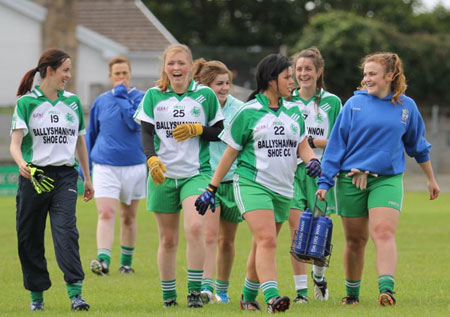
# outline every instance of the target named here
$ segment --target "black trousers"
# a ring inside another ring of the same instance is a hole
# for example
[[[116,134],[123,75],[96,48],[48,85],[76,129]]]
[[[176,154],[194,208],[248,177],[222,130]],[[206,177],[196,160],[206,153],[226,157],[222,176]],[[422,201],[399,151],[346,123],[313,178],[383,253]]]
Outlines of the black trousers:
[[[18,242],[18,251],[23,273],[24,287],[31,291],[43,291],[49,289],[51,285],[45,256],[44,237],[47,214],[49,214],[53,241],[57,263],[64,274],[64,279],[68,284],[85,279],[80,260],[78,239],[79,235],[76,225],[76,218],[75,214],[77,197],[77,184],[78,173],[73,167],[63,166],[49,166],[41,167],[46,175],[54,179],[54,188],[51,192],[39,194],[35,191],[31,181],[20,176],[16,201],[17,212],[16,217],[16,226]]]

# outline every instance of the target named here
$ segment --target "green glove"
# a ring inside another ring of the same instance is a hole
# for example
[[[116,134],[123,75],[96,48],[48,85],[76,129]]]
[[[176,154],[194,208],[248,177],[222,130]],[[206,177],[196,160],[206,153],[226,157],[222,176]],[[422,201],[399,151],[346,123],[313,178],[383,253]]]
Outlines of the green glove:
[[[53,186],[54,181],[53,179],[45,175],[43,170],[36,167],[30,163],[28,163],[27,166],[30,172],[31,176],[31,181],[35,190],[39,194],[52,191],[54,188],[54,184]]]

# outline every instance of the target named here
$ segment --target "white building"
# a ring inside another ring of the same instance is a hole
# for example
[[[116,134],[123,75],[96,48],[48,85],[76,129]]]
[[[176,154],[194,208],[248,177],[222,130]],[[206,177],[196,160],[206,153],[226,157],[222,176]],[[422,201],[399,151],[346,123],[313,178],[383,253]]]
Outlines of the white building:
[[[95,98],[102,92],[109,88],[108,71],[107,63],[110,58],[117,55],[125,55],[130,59],[132,70],[132,83],[139,88],[144,90],[154,85],[154,81],[159,77],[160,67],[160,57],[164,49],[177,41],[140,0],[78,0],[78,4],[76,35],[78,41],[76,67],[76,92],[79,96],[84,107],[88,109]],[[42,28],[47,16],[47,10],[42,6],[30,0],[0,0],[0,62],[3,73],[0,77],[0,107],[15,105],[16,98],[15,94],[23,75],[30,69],[37,66],[38,59],[43,50]]]

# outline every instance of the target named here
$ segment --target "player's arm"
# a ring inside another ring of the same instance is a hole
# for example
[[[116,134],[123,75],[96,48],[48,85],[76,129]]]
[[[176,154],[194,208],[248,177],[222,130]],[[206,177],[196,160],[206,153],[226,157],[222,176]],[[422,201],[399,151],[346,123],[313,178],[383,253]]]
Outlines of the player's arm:
[[[164,164],[159,159],[156,153],[154,145],[154,125],[145,121],[141,121],[141,136],[144,153],[146,155],[148,168],[153,181],[157,185],[164,183],[165,179],[165,174],[164,174],[167,170]]]
[[[27,166],[27,163],[23,158],[21,147],[24,135],[23,134],[23,129],[15,129],[13,130],[12,130],[10,147],[10,151],[11,155],[18,166],[20,175],[28,179],[31,177],[30,172]]]
[[[114,87],[114,96],[116,101],[120,108],[123,120],[127,127],[132,131],[139,131],[139,124],[134,121],[133,117],[140,102],[142,97],[137,101],[133,101],[136,103],[131,103],[130,98],[128,94],[126,86],[120,83]]]
[[[216,122],[212,127],[203,126],[199,123],[187,124],[179,124],[173,131],[173,137],[179,142],[184,141],[184,140],[198,136],[208,141],[220,141],[219,135],[223,129],[223,120]]]
[[[84,191],[83,200],[87,202],[93,198],[94,191],[91,180],[89,169],[89,163],[87,150],[85,141],[84,136],[78,136],[76,147],[76,154],[78,158],[82,171],[84,175]]]
[[[321,175],[322,172],[321,165],[320,161],[316,158],[314,153],[309,144],[307,138],[304,138],[300,143],[298,149],[298,154],[300,157],[306,164],[305,168],[307,169],[307,175],[314,178]]]
[[[233,163],[239,153],[239,151],[235,149],[228,145],[224,152],[220,161],[212,178],[210,183],[202,194],[197,198],[195,202],[195,206],[197,211],[200,215],[204,215],[209,207],[213,213],[215,210],[215,194],[219,185]]]
[[[431,161],[428,161],[420,163],[419,164],[427,179],[427,186],[429,191],[430,197],[429,199],[432,200],[436,199],[439,196],[440,190],[439,186],[435,178],[431,163]]]
[[[231,167],[233,163],[237,157],[239,153],[239,151],[235,149],[228,145],[223,154],[221,160],[220,160],[213,176],[210,183],[214,186],[218,187],[225,176]]]
[[[311,159],[316,158],[315,155],[308,142],[308,139],[305,137],[300,143],[298,147],[298,156],[304,161],[302,162],[308,163]]]
[[[216,122],[213,126],[209,127],[203,127],[203,132],[200,136],[201,138],[205,140],[214,142],[216,141],[220,141],[219,135],[222,131],[224,129],[223,120]]]

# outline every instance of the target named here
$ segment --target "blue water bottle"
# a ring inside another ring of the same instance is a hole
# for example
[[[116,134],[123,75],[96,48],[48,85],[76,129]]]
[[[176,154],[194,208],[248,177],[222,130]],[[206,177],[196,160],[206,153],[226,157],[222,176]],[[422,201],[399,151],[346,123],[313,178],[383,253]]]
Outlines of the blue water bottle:
[[[295,247],[294,249],[295,253],[300,254],[306,254],[308,246],[307,246],[309,238],[311,233],[313,216],[309,209],[307,208],[301,215],[299,222],[297,233],[297,237]]]
[[[329,227],[328,223],[327,218],[323,216],[318,216],[320,217],[315,218],[313,222],[313,228],[310,239],[307,254],[310,257],[322,259],[324,256],[326,246]]]
[[[332,219],[330,218],[326,218],[328,223],[328,232],[326,245],[325,249],[324,256],[329,256],[331,253],[331,246],[332,236],[333,226]]]

